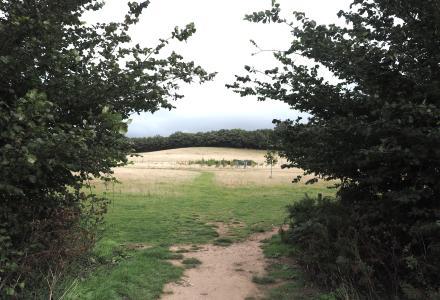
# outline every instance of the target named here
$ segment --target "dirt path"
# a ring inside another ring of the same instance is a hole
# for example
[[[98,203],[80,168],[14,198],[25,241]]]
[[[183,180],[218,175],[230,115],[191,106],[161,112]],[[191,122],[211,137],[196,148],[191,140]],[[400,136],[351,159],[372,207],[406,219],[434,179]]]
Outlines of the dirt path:
[[[251,281],[254,275],[263,275],[265,272],[265,259],[260,246],[261,241],[270,237],[276,233],[277,229],[271,232],[259,233],[251,236],[243,242],[233,244],[227,247],[211,245],[204,245],[201,249],[196,252],[185,253],[185,258],[195,257],[203,263],[196,268],[187,270],[181,282],[166,285],[162,299],[167,300],[196,300],[200,299],[207,300],[242,300],[248,298],[259,298],[261,292],[256,284]]]

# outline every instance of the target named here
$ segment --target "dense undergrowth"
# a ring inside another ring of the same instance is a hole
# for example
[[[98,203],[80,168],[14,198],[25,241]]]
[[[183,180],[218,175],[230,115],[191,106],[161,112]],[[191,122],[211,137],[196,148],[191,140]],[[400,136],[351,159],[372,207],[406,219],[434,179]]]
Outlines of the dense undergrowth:
[[[343,204],[337,199],[325,197],[312,198],[308,197],[289,206],[290,230],[284,234],[285,241],[291,243],[296,261],[302,266],[308,276],[324,288],[333,289],[340,299],[440,299],[440,275],[438,271],[440,264],[440,228],[436,222],[434,210],[431,214],[431,222],[427,221],[429,217],[428,212],[421,218],[407,213],[410,208],[408,204],[387,203],[379,199],[365,203],[361,206],[354,204]]]

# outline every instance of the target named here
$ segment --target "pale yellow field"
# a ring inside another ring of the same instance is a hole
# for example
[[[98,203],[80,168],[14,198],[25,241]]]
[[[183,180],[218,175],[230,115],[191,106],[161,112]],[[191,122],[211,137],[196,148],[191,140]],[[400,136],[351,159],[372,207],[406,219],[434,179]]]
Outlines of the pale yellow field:
[[[108,189],[112,191],[118,192],[142,194],[179,194],[178,184],[190,181],[198,175],[199,171],[171,169],[160,169],[138,168],[134,165],[130,166],[114,169],[114,175],[121,184],[109,184]],[[176,189],[172,188],[176,185]],[[162,187],[167,186],[167,189]]]
[[[168,187],[190,181],[202,172],[211,172],[215,174],[215,180],[218,184],[228,186],[257,185],[285,185],[290,184],[294,177],[303,173],[300,169],[281,169],[281,164],[285,163],[285,160],[280,159],[278,164],[273,167],[273,175],[270,179],[270,166],[266,166],[264,156],[267,151],[243,149],[198,147],[196,148],[185,148],[152,152],[139,154],[139,156],[130,158],[131,164],[125,167],[118,168],[114,169],[114,176],[123,184],[111,184],[106,187],[108,191],[149,194],[164,193],[164,189],[169,193],[178,193],[178,187],[174,190]],[[205,166],[188,164],[189,161],[201,160],[202,158],[206,160],[211,159],[222,160],[220,159],[231,160],[235,159],[242,160],[253,160],[259,164],[254,167],[225,167]],[[103,185],[97,184],[100,189],[106,188]],[[167,189],[161,188],[167,184]]]
[[[158,168],[188,168],[187,163],[190,161],[194,161],[203,159],[230,160],[236,159],[239,160],[253,160],[261,165],[265,161],[264,156],[267,151],[261,150],[240,149],[228,148],[198,147],[194,147],[190,148],[184,148],[151,152],[145,153],[139,153],[140,157],[133,157],[129,160],[135,162],[137,167]],[[279,164],[285,163],[285,160],[280,160]]]

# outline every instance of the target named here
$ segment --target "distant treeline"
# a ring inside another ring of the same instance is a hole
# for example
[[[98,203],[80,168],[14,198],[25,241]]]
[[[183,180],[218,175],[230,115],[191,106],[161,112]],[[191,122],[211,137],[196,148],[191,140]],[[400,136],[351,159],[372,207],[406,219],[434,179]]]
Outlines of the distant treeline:
[[[231,130],[223,130],[194,133],[189,133],[177,132],[167,137],[158,136],[139,138],[130,138],[135,152],[146,152],[188,147],[226,147],[237,148],[260,149],[268,149],[272,148],[272,142],[274,134],[274,131],[270,129],[262,129],[253,131],[249,131],[238,129],[233,129]]]

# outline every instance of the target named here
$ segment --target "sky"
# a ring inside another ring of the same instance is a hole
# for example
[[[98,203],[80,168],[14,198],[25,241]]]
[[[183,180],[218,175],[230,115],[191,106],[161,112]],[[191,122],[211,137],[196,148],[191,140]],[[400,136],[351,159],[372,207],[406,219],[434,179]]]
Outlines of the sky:
[[[186,97],[172,104],[177,108],[171,111],[161,110],[153,114],[149,113],[131,115],[132,122],[129,126],[128,136],[135,137],[162,135],[166,136],[177,131],[192,132],[239,128],[248,130],[272,128],[272,119],[294,119],[300,114],[281,101],[257,101],[255,97],[241,97],[225,87],[225,84],[234,82],[234,75],[245,74],[244,65],[250,65],[262,69],[273,67],[276,62],[269,51],[252,56],[257,51],[250,41],[255,40],[262,49],[285,50],[288,46],[291,39],[287,26],[278,24],[255,24],[242,20],[245,14],[270,8],[272,0],[151,0],[151,4],[143,13],[138,24],[130,31],[133,41],[143,46],[154,46],[160,38],[168,38],[176,25],[182,27],[191,22],[195,23],[197,31],[186,43],[173,43],[170,48],[183,55],[186,60],[195,62],[209,72],[219,72],[214,80],[203,84],[182,85],[180,92]],[[279,0],[284,16],[290,16],[292,11],[302,11],[309,17],[322,24],[336,23],[342,24],[336,15],[339,10],[348,8],[352,0]],[[88,16],[88,21],[121,21],[127,10],[127,0],[107,0],[104,9],[99,11],[99,15]]]

